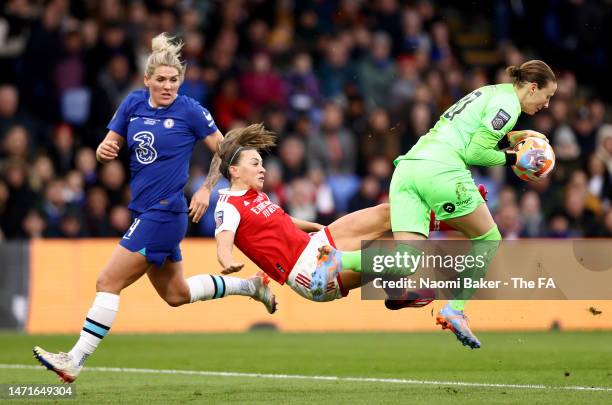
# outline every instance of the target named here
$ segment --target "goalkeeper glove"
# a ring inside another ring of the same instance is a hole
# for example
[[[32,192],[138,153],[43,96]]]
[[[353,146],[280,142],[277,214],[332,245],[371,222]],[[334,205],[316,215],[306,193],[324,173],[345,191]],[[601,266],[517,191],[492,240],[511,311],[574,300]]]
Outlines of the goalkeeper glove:
[[[543,134],[533,130],[522,130],[520,131],[513,131],[508,133],[507,135],[510,145],[512,148],[519,142],[529,137],[534,137],[542,139],[549,143],[550,143],[546,136]]]

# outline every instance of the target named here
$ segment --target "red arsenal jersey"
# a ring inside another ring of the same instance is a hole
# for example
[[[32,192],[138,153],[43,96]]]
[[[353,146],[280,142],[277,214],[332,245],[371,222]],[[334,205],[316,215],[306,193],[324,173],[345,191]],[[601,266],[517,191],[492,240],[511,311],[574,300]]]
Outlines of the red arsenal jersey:
[[[295,226],[290,217],[282,208],[272,202],[265,193],[256,191],[252,189],[240,191],[231,191],[227,188],[219,191],[220,196],[215,211],[216,230],[215,235],[226,229],[235,233],[234,243],[243,253],[272,278],[281,284],[285,282],[294,265],[310,240],[309,235]]]

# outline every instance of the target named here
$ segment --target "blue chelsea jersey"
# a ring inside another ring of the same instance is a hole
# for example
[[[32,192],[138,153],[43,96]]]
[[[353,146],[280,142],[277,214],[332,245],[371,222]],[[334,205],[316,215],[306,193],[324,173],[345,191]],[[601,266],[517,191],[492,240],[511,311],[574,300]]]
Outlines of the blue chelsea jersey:
[[[208,110],[203,108],[197,101],[179,94],[172,104],[164,108],[154,108],[149,103],[149,90],[137,90],[130,93],[121,104],[108,125],[108,129],[117,133],[126,139],[130,157],[131,187],[132,199],[128,208],[137,212],[144,212],[152,209],[177,212],[188,212],[187,204],[183,190],[189,176],[189,163],[193,148],[196,142],[218,130]]]

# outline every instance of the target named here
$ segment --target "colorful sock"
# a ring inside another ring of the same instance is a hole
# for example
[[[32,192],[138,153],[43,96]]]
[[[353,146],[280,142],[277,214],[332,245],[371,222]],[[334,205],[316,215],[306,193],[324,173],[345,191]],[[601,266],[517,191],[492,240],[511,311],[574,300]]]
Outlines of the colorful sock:
[[[253,296],[255,292],[255,286],[251,280],[234,277],[211,275],[205,275],[203,274],[190,277],[186,280],[190,290],[191,298],[191,302],[202,300],[202,301],[220,298],[230,295],[234,295]]]
[[[357,250],[359,251],[342,252],[341,260],[342,262],[342,269],[348,269],[352,270],[356,272],[361,272],[361,250]]]
[[[82,366],[88,356],[93,353],[101,341],[110,329],[114,321],[119,308],[119,303],[120,299],[119,295],[103,292],[98,292],[92,306],[87,315],[80,337],[75,345],[69,353],[77,365]]]

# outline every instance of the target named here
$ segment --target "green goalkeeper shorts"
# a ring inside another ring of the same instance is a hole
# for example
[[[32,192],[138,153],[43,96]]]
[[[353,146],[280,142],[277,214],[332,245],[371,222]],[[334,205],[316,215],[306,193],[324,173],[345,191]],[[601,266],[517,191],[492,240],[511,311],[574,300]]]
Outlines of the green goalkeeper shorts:
[[[469,170],[461,167],[446,165],[444,163],[427,160],[399,160],[392,177],[389,196],[390,202],[392,232],[411,232],[421,234],[425,236],[429,236],[430,210],[434,211],[437,219],[444,220],[463,216],[472,212],[484,201],[476,186]]]

